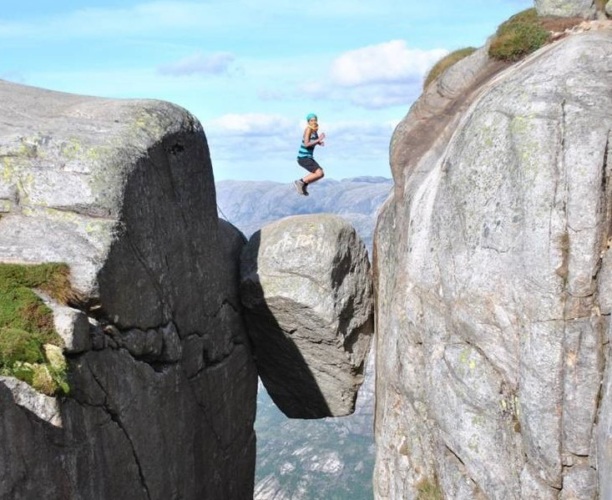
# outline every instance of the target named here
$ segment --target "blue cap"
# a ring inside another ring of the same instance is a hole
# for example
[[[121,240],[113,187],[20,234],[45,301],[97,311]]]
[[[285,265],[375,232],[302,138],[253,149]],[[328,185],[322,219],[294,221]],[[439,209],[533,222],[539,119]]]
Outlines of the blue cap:
[[[317,119],[317,115],[313,113],[309,113],[306,117],[306,120],[309,121],[309,120],[314,118]]]

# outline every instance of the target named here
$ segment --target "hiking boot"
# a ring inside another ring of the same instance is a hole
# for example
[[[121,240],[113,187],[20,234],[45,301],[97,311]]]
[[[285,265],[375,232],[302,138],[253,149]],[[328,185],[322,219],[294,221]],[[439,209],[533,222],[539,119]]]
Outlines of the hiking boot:
[[[294,184],[299,195],[309,196],[306,190],[306,186],[304,182],[300,179],[295,181],[294,180]]]

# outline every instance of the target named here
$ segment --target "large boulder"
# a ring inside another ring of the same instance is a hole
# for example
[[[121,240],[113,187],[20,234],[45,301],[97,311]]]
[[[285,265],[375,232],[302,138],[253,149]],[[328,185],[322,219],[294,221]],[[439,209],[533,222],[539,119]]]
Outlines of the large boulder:
[[[288,217],[267,225],[252,236],[243,252],[241,264],[241,295],[259,374],[272,399],[287,416],[294,418],[317,418],[348,415],[353,412],[358,389],[363,380],[365,360],[373,330],[373,297],[370,267],[365,246],[351,225],[338,216],[327,214]]]
[[[596,0],[535,0],[535,6],[539,16],[562,17],[582,17],[586,19],[593,19],[596,15]]]
[[[255,450],[254,421],[257,378],[242,320],[238,291],[238,257],[245,239],[226,222],[219,224],[216,211],[214,184],[206,138],[199,122],[185,110],[166,102],[143,100],[111,100],[58,93],[0,81],[0,261],[23,263],[64,262],[70,265],[72,285],[81,300],[71,308],[53,305],[55,324],[64,339],[69,368],[70,395],[61,399],[40,395],[27,385],[9,377],[0,378],[0,498],[122,498],[145,499],[250,498],[253,490]]]
[[[428,92],[397,128],[392,140],[391,161],[397,189],[380,214],[374,247],[377,290],[377,385],[375,497],[380,498],[417,498],[425,492],[452,499],[495,498],[609,498],[612,493],[612,402],[609,347],[612,282],[612,262],[608,242],[611,235],[612,193],[610,170],[612,163],[612,30],[574,35],[544,48],[475,87],[458,85],[465,90],[436,114],[439,132],[432,138],[426,117],[420,121],[415,113],[436,99]],[[419,144],[419,135],[424,145],[412,150],[406,144]],[[488,63],[478,73],[485,77]]]

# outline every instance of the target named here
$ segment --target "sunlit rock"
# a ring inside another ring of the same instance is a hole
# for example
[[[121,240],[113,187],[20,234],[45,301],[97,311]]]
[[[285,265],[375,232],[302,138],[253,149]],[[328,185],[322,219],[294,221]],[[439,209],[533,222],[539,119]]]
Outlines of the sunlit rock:
[[[353,228],[340,217],[327,214],[289,217],[265,226],[251,237],[242,255],[241,272],[241,295],[259,374],[274,402],[288,417],[311,418],[346,415],[353,412],[358,389],[363,379],[365,359],[373,329],[372,320],[373,302],[370,268],[366,249]]]

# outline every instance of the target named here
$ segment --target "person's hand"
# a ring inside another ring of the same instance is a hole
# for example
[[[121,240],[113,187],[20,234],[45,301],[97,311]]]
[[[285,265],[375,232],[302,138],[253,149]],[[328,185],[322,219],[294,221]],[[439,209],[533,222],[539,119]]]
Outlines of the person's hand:
[[[319,144],[322,145],[323,145],[323,142],[326,136],[325,133],[321,133],[319,136]]]

